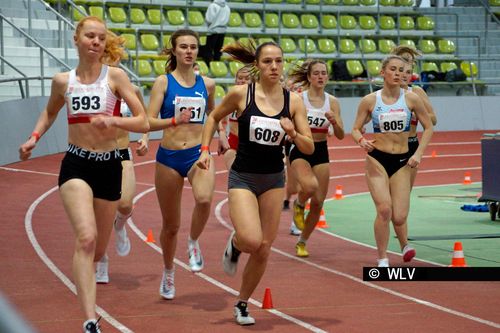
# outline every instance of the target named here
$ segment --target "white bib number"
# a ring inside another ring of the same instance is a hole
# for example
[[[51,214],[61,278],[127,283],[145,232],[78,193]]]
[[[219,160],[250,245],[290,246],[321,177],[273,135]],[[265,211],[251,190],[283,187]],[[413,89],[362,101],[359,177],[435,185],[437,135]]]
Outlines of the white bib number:
[[[309,109],[307,115],[309,125],[311,129],[324,129],[328,128],[329,124],[328,120],[326,119],[325,114],[324,112],[318,109]]]
[[[70,114],[72,115],[95,114],[106,113],[106,94],[104,90],[98,89],[92,89],[91,91],[85,92],[73,92],[69,97],[70,101],[69,106]]]
[[[126,104],[124,100],[121,100],[120,108],[120,112],[121,116],[125,118],[126,117],[132,117],[133,115],[127,104]]]
[[[380,128],[381,132],[402,132],[407,126],[407,116],[405,112],[391,112],[387,113],[379,114],[379,120]]]
[[[175,108],[175,115],[177,116],[183,111],[187,109],[191,110],[190,123],[198,123],[203,122],[205,114],[205,99],[201,97],[188,97],[176,96],[174,100]]]
[[[280,120],[264,117],[252,116],[250,120],[249,136],[249,140],[256,143],[273,146],[278,146],[281,142],[284,137],[285,133],[280,124]]]

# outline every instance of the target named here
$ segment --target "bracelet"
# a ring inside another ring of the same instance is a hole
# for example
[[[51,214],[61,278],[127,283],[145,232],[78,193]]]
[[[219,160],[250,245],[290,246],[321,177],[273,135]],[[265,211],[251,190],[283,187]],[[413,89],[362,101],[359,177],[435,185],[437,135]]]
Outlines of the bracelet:
[[[171,125],[175,127],[176,125],[176,123],[175,116],[171,118]]]
[[[209,150],[209,146],[203,145],[202,145],[200,149],[201,152],[206,151],[208,152]]]
[[[35,142],[38,142],[40,139],[40,135],[39,133],[34,131],[31,135],[30,138],[33,137],[35,138]]]
[[[361,144],[361,142],[364,138],[365,139],[362,135],[359,140],[358,138],[358,144]]]

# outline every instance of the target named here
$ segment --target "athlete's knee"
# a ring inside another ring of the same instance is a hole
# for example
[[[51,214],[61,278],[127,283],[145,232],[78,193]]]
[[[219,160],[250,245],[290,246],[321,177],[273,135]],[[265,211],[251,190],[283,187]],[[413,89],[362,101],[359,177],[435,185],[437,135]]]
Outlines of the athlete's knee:
[[[247,234],[245,235],[237,235],[237,248],[241,251],[247,253],[253,253],[257,252],[260,248],[262,244],[262,237],[255,235]]]
[[[392,217],[392,221],[394,225],[399,226],[403,225],[406,223],[408,214],[403,212],[397,212],[399,213],[394,212]]]
[[[76,241],[76,250],[78,251],[82,251],[88,254],[90,254],[94,253],[96,245],[97,240],[97,236],[96,232],[89,231],[87,232],[82,232],[77,236]]]
[[[161,232],[163,236],[172,237],[176,236],[178,233],[180,229],[180,226],[177,224],[167,223],[164,221],[163,223]]]
[[[301,191],[309,197],[313,196],[317,191],[319,186],[318,183],[318,182],[315,177],[311,177],[313,178],[306,180],[308,181],[301,182]]]
[[[208,193],[199,195],[195,198],[196,204],[198,206],[202,206],[199,208],[206,207],[210,208],[210,207],[212,200],[212,193]]]
[[[118,207],[118,211],[123,215],[131,215],[133,208],[133,202],[131,201],[120,201]]]
[[[388,203],[382,203],[377,206],[377,214],[381,220],[387,221],[391,220],[392,214],[392,205]]]

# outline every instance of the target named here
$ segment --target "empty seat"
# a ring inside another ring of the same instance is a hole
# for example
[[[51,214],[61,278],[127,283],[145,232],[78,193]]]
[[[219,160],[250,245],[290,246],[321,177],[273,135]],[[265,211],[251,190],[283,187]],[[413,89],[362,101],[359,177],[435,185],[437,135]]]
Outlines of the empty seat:
[[[73,8],[72,7],[73,13],[73,20],[76,21],[80,21],[80,20],[88,15],[85,7],[81,5],[77,5],[76,7],[81,10],[84,14],[80,13],[81,12],[77,10]]]
[[[235,38],[234,37],[226,36],[224,37],[223,46],[234,43],[235,42]]]
[[[336,29],[337,27],[337,21],[335,16],[334,15],[326,14],[327,15],[322,15],[321,20],[321,26],[325,29]]]
[[[454,42],[450,40],[449,40],[442,39],[438,41],[438,47],[439,53],[451,54],[455,52],[456,48]]]
[[[258,43],[259,45],[269,42],[274,42],[274,39],[270,37],[260,37],[262,38],[258,38]]]
[[[367,71],[370,76],[379,76],[382,68],[381,62],[378,60],[368,60],[367,63]]]
[[[359,4],[359,0],[343,0],[343,4],[346,5],[351,6],[355,6]]]
[[[99,18],[103,20],[104,20],[104,10],[102,6],[102,5],[100,6],[90,6],[89,9],[89,15],[98,17]]]
[[[361,29],[366,30],[374,30],[376,27],[376,21],[374,17],[373,16],[365,15],[361,15],[359,18],[359,25]]]
[[[318,48],[320,52],[327,54],[336,52],[336,46],[333,40],[332,40],[328,38],[322,38],[318,39]]]
[[[340,39],[339,51],[342,53],[347,53],[345,54],[354,53],[356,50],[356,46],[353,40],[344,38],[345,39]]]
[[[157,75],[161,75],[166,73],[165,64],[166,66],[166,60],[154,60],[153,63],[153,69],[155,74]]]
[[[125,23],[127,19],[127,16],[125,11],[123,7],[110,7],[109,10],[109,16],[112,22],[115,23]]]
[[[489,0],[489,5],[492,6],[500,6],[500,0]]]
[[[414,4],[414,0],[397,0],[398,7],[399,6],[413,6]]]
[[[196,10],[190,10],[188,13],[188,21],[189,25],[194,26],[200,26],[204,24],[204,19],[203,15],[200,11]]]
[[[376,0],[361,0],[360,3],[361,5],[366,6],[371,6],[376,5]]]
[[[180,10],[168,10],[167,13],[167,18],[168,22],[172,25],[183,25],[185,22],[185,18],[183,12]]]
[[[328,5],[336,5],[340,3],[340,0],[323,0],[323,4]]]
[[[145,22],[146,18],[144,11],[140,8],[131,8],[130,11],[130,19],[132,23],[137,24],[142,24]]]
[[[343,29],[349,29],[347,30],[355,29],[357,24],[356,19],[351,15],[341,15],[340,18],[340,27]]]
[[[150,76],[152,73],[152,69],[151,65],[149,61],[144,59],[137,59],[133,61],[133,65],[135,69],[137,74],[142,77],[146,76]]]
[[[320,0],[306,0],[306,3],[309,4],[319,4],[320,2]]]
[[[202,75],[208,75],[209,71],[209,69],[207,65],[204,60],[198,60],[196,61],[199,67],[200,73]]]
[[[301,4],[302,2],[302,0],[286,0],[286,3],[291,4]]]
[[[215,92],[214,97],[217,98],[223,98],[225,95],[225,91],[223,87],[219,85],[216,85],[215,90]]]
[[[383,6],[395,6],[396,4],[396,0],[379,0],[380,5]]]
[[[359,49],[360,49],[362,53],[372,53],[376,52],[376,43],[371,39],[360,39],[359,42]]]
[[[476,77],[478,73],[478,69],[476,64],[473,62],[466,61],[462,61],[460,64],[460,69],[464,72],[467,77],[471,77],[472,76]]]
[[[224,77],[226,77],[228,74],[228,69],[225,63],[221,61],[211,61],[209,67],[210,65],[210,71],[213,76],[217,78]]]
[[[421,16],[417,18],[417,28],[420,30],[433,30],[435,25],[434,21],[431,17],[425,16]]]
[[[124,47],[127,49],[134,50],[136,49],[136,37],[134,34],[126,33],[121,33],[123,34],[119,35],[125,39]]]
[[[319,24],[317,19],[316,15],[308,14],[304,14],[300,16],[301,22],[301,24],[302,28],[311,29],[317,29]]]
[[[364,70],[363,66],[359,60],[347,60],[346,65],[347,69],[349,73],[353,78],[356,77],[360,76],[363,72]]]
[[[441,72],[445,73],[451,70],[459,68],[455,62],[442,62],[440,65]]]
[[[410,16],[400,16],[399,21],[399,28],[402,30],[411,30],[415,28],[415,23],[412,17]]]
[[[229,64],[229,69],[232,76],[235,77],[238,70],[244,66],[241,62],[237,61],[230,61]]]
[[[298,41],[299,48],[301,52],[308,53],[312,53],[316,51],[316,46],[313,40],[309,38],[299,38]]]
[[[434,62],[423,62],[422,65],[422,71],[434,71],[439,72],[439,69],[436,63]]]
[[[170,41],[171,35],[167,34],[163,34],[162,39],[163,47],[166,48],[171,48],[171,39]]]
[[[410,39],[401,39],[400,41],[400,45],[405,46],[412,47],[410,48],[417,49],[416,46],[416,45],[414,41]]]
[[[250,45],[252,43],[251,40],[254,40],[248,37],[240,37],[238,40],[238,42],[244,45]]]
[[[159,42],[157,36],[153,34],[142,34],[140,37],[142,48],[145,50],[151,51],[155,50],[154,51],[158,50],[159,46]]]
[[[394,18],[391,16],[381,16],[379,21],[379,25],[380,29],[385,30],[391,30],[395,29],[396,24],[395,23]]]
[[[282,15],[282,22],[284,27],[287,28],[295,28],[299,27],[300,22],[298,16],[292,13],[285,13],[283,14]]]
[[[424,54],[435,53],[436,51],[436,46],[433,40],[423,39],[419,41],[418,46],[419,50],[423,52]]]
[[[147,18],[150,24],[156,25],[160,25],[162,22],[162,11],[161,13],[160,9],[152,8],[147,10]]]
[[[240,27],[242,24],[242,20],[240,14],[236,12],[231,12],[230,15],[228,23],[229,28],[230,27]]]
[[[378,42],[378,48],[380,52],[386,54],[390,53],[395,46],[396,46],[394,41],[389,39],[380,39]]]
[[[295,52],[296,48],[296,45],[293,39],[285,37],[282,37],[280,41],[280,45],[284,53],[291,53]]]
[[[265,13],[264,19],[265,25],[268,28],[275,28],[279,27],[279,16],[275,13]]]
[[[252,28],[260,27],[262,24],[261,18],[260,17],[258,13],[254,12],[245,12],[244,15],[244,21],[246,26]]]

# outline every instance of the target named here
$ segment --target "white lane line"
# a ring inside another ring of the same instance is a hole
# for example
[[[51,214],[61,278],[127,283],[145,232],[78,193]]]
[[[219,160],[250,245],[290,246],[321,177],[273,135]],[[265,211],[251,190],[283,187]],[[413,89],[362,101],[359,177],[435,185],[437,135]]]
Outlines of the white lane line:
[[[315,333],[325,333],[327,332],[310,324],[275,309],[266,310],[283,319],[290,321]],[[239,293],[238,291],[215,279],[203,273],[194,273],[199,277],[212,284],[237,297]],[[133,222],[130,218],[127,223],[137,236],[144,241],[146,241],[146,236]],[[155,188],[153,187],[136,195],[133,200],[134,204],[145,195],[155,190]],[[190,272],[189,266],[183,262],[175,258],[173,262],[177,265]],[[149,243],[145,243],[162,255],[162,249],[154,243]],[[252,298],[249,298],[248,302],[260,308],[262,307],[262,303]],[[219,206],[222,206],[221,203],[225,203],[229,199],[225,198],[216,206],[216,214],[220,211]],[[226,224],[226,228],[230,226]]]
[[[27,235],[35,251],[48,268],[52,271],[55,276],[60,279],[67,288],[76,295],[76,287],[70,280],[54,263],[46,254],[37,240],[32,227],[32,220],[33,214],[37,206],[47,197],[54,192],[58,190],[58,186],[55,186],[36,199],[30,206],[25,216],[25,227]],[[121,332],[128,333],[132,333],[134,332],[118,321],[102,308],[96,304],[96,313],[99,315],[110,324]]]
[[[431,142],[427,145],[430,146],[451,145],[455,146],[458,145],[479,145],[480,143],[479,141],[475,141],[469,142],[471,141],[465,141],[463,142]],[[351,145],[349,146],[329,146],[328,149],[330,150],[357,149],[361,148],[357,145]]]
[[[419,170],[418,173],[435,173],[440,172],[459,171],[480,170],[483,168],[481,167],[464,167],[462,168],[455,168],[437,169]],[[365,173],[356,173],[352,174],[347,174],[335,176],[330,176],[330,179],[338,179],[354,177],[358,177],[365,176]]]
[[[1,167],[0,165],[0,169],[7,170],[5,171],[19,172],[30,173],[44,175],[54,176],[58,176],[60,174],[56,173],[52,173],[35,171],[23,169],[19,169],[7,167]]]

